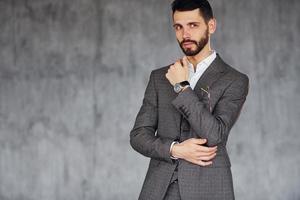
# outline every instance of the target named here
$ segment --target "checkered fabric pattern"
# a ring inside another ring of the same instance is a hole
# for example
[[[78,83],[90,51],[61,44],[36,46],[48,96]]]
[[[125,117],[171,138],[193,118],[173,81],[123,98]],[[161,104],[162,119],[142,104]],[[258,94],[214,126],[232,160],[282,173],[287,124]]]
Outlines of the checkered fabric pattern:
[[[163,200],[168,190],[171,180],[174,180],[173,173],[176,168],[178,179],[178,185],[182,200],[234,200],[234,193],[230,168],[231,164],[226,149],[226,144],[230,130],[236,121],[248,94],[248,87],[249,81],[248,77],[228,65],[217,55],[216,59],[212,63],[201,76],[194,89],[188,88],[178,94],[174,92],[173,87],[165,77],[169,66],[163,67],[152,71],[144,96],[143,103],[137,115],[134,126],[130,133],[130,144],[135,150],[143,155],[151,158],[149,166],[139,198],[139,200]],[[203,167],[181,160],[172,160],[170,157],[170,146],[173,141],[183,141],[190,138],[206,138],[208,146],[218,146],[217,156],[213,160],[213,164],[207,167]]]

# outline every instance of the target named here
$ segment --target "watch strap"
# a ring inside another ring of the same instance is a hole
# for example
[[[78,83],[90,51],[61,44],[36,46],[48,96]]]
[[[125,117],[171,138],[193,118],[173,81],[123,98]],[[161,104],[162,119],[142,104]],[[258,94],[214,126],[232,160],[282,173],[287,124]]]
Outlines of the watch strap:
[[[189,85],[191,84],[187,81],[183,81],[179,83],[181,87],[186,87],[184,86]]]

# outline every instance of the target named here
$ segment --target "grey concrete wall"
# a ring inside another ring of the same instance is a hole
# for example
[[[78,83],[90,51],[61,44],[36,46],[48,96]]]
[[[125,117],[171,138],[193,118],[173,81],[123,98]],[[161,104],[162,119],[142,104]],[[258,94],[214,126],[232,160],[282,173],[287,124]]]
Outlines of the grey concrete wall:
[[[0,200],[51,200],[55,199],[90,200],[128,200],[137,199],[145,174],[148,160],[132,150],[129,144],[129,133],[141,104],[144,91],[151,70],[169,64],[182,55],[175,39],[171,25],[169,1],[110,0],[0,0]],[[256,199],[269,200],[300,200],[300,134],[299,83],[300,69],[299,60],[300,2],[296,0],[259,0],[245,1],[235,0],[227,1],[213,0],[212,4],[218,21],[218,28],[213,40],[213,46],[228,63],[250,76],[250,93],[239,120],[230,135],[228,147],[232,162],[236,199],[251,200]]]

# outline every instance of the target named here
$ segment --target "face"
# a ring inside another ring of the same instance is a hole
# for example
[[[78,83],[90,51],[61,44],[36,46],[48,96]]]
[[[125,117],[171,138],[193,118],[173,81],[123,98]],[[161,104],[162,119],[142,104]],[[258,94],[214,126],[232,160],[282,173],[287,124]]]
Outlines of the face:
[[[179,44],[185,55],[190,56],[194,56],[198,54],[209,42],[210,34],[214,32],[215,28],[215,20],[210,20],[207,24],[204,19],[200,14],[199,9],[196,9],[191,11],[175,11],[173,18],[174,23],[173,25],[176,35]]]

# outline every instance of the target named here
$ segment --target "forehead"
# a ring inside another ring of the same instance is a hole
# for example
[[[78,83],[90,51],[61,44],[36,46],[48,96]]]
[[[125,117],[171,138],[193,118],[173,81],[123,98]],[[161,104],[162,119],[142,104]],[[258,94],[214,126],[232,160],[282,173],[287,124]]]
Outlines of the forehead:
[[[193,9],[195,10],[187,11],[175,11],[173,15],[173,19],[174,23],[180,23],[197,22],[204,22],[204,20],[200,13],[200,10],[198,9]]]

